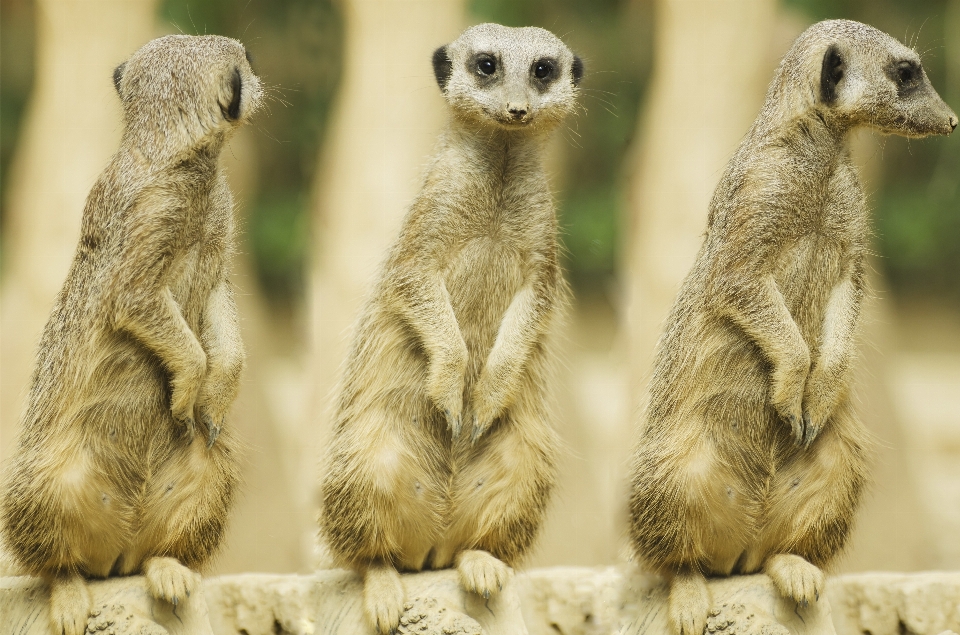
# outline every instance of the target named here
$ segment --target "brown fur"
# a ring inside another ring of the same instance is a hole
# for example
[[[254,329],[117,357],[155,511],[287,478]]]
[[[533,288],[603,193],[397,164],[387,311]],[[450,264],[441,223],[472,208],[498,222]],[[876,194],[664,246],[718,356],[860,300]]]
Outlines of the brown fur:
[[[80,242],[71,268],[42,336],[18,445],[7,475],[3,502],[3,537],[14,558],[30,572],[51,580],[51,616],[56,634],[79,635],[85,628],[90,601],[82,578],[144,573],[155,595],[177,604],[200,579],[188,569],[202,565],[220,543],[238,474],[235,441],[229,427],[218,435],[224,417],[236,394],[244,356],[228,274],[233,232],[232,199],[217,159],[225,140],[256,108],[262,92],[239,42],[218,36],[170,36],[147,43],[116,71],[115,80],[123,104],[125,125],[120,148],[91,191],[83,215]],[[196,421],[205,435],[195,438]]]
[[[552,347],[551,330],[568,294],[559,267],[556,218],[541,159],[547,135],[574,107],[580,64],[559,39],[543,29],[516,29],[489,24],[473,27],[434,55],[435,71],[453,114],[417,196],[360,319],[345,370],[337,408],[335,436],[328,455],[320,523],[322,538],[337,562],[366,573],[365,594],[369,618],[382,633],[397,627],[405,595],[397,571],[458,566],[465,589],[485,595],[498,592],[514,565],[534,542],[554,480],[557,443],[546,398]],[[552,80],[538,84],[533,75],[537,60],[552,59]],[[495,60],[496,72],[487,76],[478,69],[478,53]]]
[[[865,484],[869,436],[854,412],[848,389],[870,232],[866,202],[848,151],[849,132],[860,125],[910,137],[950,133],[958,121],[921,73],[917,54],[874,28],[846,20],[816,23],[801,36],[781,62],[761,111],[727,168],[712,199],[705,242],[678,296],[658,348],[641,437],[632,471],[631,538],[640,561],[671,578],[671,617],[678,633],[701,634],[710,604],[703,576],[766,571],[783,594],[803,605],[817,601],[823,586],[822,568],[842,550]],[[897,62],[916,63],[914,89],[897,87]]]

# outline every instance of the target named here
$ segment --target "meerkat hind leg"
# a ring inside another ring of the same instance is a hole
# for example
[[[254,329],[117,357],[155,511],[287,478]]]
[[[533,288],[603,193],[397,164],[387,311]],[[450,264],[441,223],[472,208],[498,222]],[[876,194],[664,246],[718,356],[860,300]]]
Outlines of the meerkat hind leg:
[[[50,579],[50,618],[55,635],[82,635],[86,632],[92,601],[87,585],[81,576],[74,574],[65,576],[60,576]]]
[[[800,605],[805,607],[814,602],[818,601],[825,581],[823,572],[817,567],[798,555],[790,554],[778,554],[768,557],[764,564],[764,571],[771,579],[775,587],[782,596],[791,598]]]
[[[364,588],[363,595],[365,610],[370,620],[378,633],[385,635],[394,632],[398,628],[406,599],[406,595],[400,575],[394,566],[387,564],[379,564],[369,566],[364,576]]]
[[[180,563],[177,559],[168,557],[153,557],[146,560],[143,566],[143,572],[148,584],[149,591],[155,598],[167,601],[176,606],[180,600],[188,597],[200,585],[200,575]]]
[[[511,568],[488,552],[481,550],[466,550],[459,553],[456,559],[456,565],[460,575],[461,582],[465,590],[476,593],[487,599],[492,595],[500,592],[511,576]]]
[[[669,616],[676,635],[702,635],[706,626],[707,619],[711,604],[710,594],[704,577],[701,573],[688,571],[677,575],[670,581],[669,604]]]

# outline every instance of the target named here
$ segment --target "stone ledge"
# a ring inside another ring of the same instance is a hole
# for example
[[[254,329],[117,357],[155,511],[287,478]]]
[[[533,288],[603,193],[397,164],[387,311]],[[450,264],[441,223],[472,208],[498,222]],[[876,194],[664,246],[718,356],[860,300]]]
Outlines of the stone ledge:
[[[666,609],[667,589],[659,578],[620,567],[591,568],[558,567],[519,573],[501,595],[488,601],[461,590],[455,570],[402,576],[411,602],[400,633],[431,635],[609,635],[670,635]],[[206,579],[202,590],[176,609],[149,596],[143,578],[135,577],[94,582],[89,585],[99,614],[91,618],[87,632],[93,635],[341,635],[371,632],[363,616],[361,580],[354,574],[339,569],[307,575],[242,574]],[[930,572],[914,574],[868,573],[829,578],[826,595],[815,605],[803,610],[777,596],[768,578],[760,575],[710,580],[715,606],[706,635],[937,635],[960,631],[960,572]],[[48,592],[42,581],[34,578],[0,578],[0,635],[50,635],[48,620]]]

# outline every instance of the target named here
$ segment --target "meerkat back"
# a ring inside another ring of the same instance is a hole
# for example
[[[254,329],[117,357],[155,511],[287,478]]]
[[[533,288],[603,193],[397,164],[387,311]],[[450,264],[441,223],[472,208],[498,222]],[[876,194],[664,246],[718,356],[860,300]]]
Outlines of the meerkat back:
[[[234,434],[222,422],[236,394],[244,356],[228,274],[233,241],[232,199],[217,159],[225,141],[257,108],[263,94],[240,42],[219,36],[168,36],[147,43],[115,71],[113,79],[124,108],[124,129],[119,150],[92,189],[83,212],[80,245],[42,336],[16,450],[7,473],[3,502],[3,537],[11,554],[26,570],[51,582],[51,624],[57,635],[81,635],[86,626],[90,600],[83,578],[144,573],[152,594],[176,605],[200,580],[195,571],[219,545],[238,474]]]
[[[383,634],[397,628],[406,597],[398,571],[457,566],[464,589],[489,597],[499,591],[536,536],[554,479],[557,442],[547,396],[554,343],[551,332],[567,294],[560,269],[556,217],[541,160],[548,135],[573,108],[583,65],[561,41],[546,30],[485,24],[470,28],[433,55],[434,73],[452,112],[422,185],[359,321],[342,382],[335,429],[322,486],[321,536],[337,562],[365,574],[365,605],[372,624]]]
[[[839,19],[815,24],[801,35],[780,64],[759,115],[727,167],[712,199],[704,243],[680,292],[659,344],[632,475],[631,537],[637,556],[645,565],[671,578],[670,615],[677,632],[687,635],[702,634],[711,602],[704,576],[765,571],[781,594],[797,603],[798,612],[818,600],[825,584],[822,571],[843,548],[866,482],[869,436],[857,416],[848,390],[870,232],[865,198],[849,156],[849,131],[862,126],[911,137],[952,133],[958,120],[927,81],[918,54],[871,26]]]

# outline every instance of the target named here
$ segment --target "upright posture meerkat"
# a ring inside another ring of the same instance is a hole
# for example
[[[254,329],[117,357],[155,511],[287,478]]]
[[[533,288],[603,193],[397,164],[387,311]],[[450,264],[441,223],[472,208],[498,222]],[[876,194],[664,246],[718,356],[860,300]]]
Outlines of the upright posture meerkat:
[[[123,106],[125,123],[120,148],[94,186],[85,205],[77,254],[43,333],[17,449],[9,469],[3,501],[3,535],[12,554],[26,570],[50,580],[51,615],[56,635],[79,635],[84,632],[91,602],[83,578],[143,573],[154,596],[177,604],[198,584],[199,575],[192,573],[219,545],[237,478],[235,439],[221,423],[236,394],[244,356],[228,274],[233,229],[232,198],[217,159],[225,141],[258,106],[262,90],[239,41],[217,36],[169,36],[147,43],[113,73]]]
[[[780,593],[803,605],[817,600],[824,584],[821,570],[842,548],[865,484],[867,434],[855,414],[847,391],[870,232],[865,198],[849,155],[849,131],[860,126],[912,137],[951,133],[958,121],[931,86],[914,51],[872,27],[849,21],[824,21],[803,32],[780,64],[758,117],[728,165],[712,199],[704,243],[675,303],[658,347],[641,437],[632,470],[631,539],[640,560],[671,578],[670,614],[678,633],[700,635],[711,603],[703,576],[766,571]]]
[[[365,574],[365,604],[371,620],[382,633],[395,628],[403,610],[404,592],[398,572],[457,566],[464,587],[487,597],[500,589],[512,565],[525,553],[536,535],[554,479],[557,442],[545,399],[552,345],[550,332],[567,294],[558,259],[557,224],[542,159],[547,134],[573,109],[583,66],[559,38],[542,29],[483,24],[471,28],[433,54],[434,74],[453,113],[417,195],[360,319],[342,381],[333,439],[322,489],[321,534],[336,560]]]

